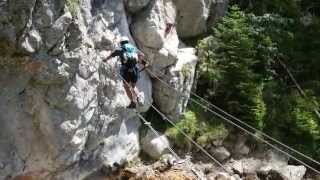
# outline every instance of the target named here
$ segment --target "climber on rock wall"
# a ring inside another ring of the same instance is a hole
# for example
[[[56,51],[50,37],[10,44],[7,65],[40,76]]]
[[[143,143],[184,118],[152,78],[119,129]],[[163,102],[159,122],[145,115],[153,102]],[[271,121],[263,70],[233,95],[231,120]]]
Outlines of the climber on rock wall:
[[[142,70],[146,67],[147,64],[144,58],[145,57],[143,53],[136,48],[135,46],[130,43],[128,38],[126,37],[122,37],[120,43],[120,48],[117,49],[112,52],[107,58],[102,61],[105,62],[114,57],[120,57],[121,65],[120,70],[120,74],[123,79],[123,83],[126,93],[130,100],[130,104],[129,104],[128,108],[136,108],[136,102],[141,103],[138,101],[140,101],[138,96],[139,92],[137,88],[136,89],[136,84],[139,78],[139,75],[141,70],[139,70],[138,64],[142,64],[143,65],[143,69]]]

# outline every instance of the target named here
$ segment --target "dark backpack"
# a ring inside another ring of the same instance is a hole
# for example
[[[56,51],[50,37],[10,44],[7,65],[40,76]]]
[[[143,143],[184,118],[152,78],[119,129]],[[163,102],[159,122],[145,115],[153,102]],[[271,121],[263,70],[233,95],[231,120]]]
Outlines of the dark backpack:
[[[123,60],[124,60],[123,64],[130,68],[135,66],[136,65],[138,60],[138,56],[136,47],[129,43],[127,43],[122,46],[123,54]]]

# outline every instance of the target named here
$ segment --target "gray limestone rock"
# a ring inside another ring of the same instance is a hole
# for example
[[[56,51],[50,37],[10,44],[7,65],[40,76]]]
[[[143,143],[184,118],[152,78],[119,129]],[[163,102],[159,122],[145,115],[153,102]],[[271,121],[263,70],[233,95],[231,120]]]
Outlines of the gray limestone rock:
[[[226,148],[222,147],[213,147],[210,149],[210,153],[221,162],[229,158],[231,154],[230,153]]]
[[[177,28],[179,36],[179,37],[186,38],[193,37],[201,34],[207,31],[207,20],[209,16],[210,8],[211,4],[212,4],[211,0],[189,0],[187,4],[185,0],[174,0],[176,4],[177,8]]]
[[[167,82],[171,88],[167,88],[169,87],[161,81],[155,81],[154,86],[154,91],[153,89],[155,103],[157,104],[160,110],[175,120],[177,120],[180,116],[185,110],[187,104],[194,79],[195,69],[196,64],[198,59],[195,55],[195,52],[193,48],[182,48],[184,49],[179,49],[178,54],[179,59],[177,63],[169,69],[169,72],[162,77],[163,81]]]
[[[136,39],[139,45],[148,47],[154,49],[159,49],[163,46],[165,38],[164,37],[165,24],[166,22],[165,15],[167,11],[163,2],[167,0],[160,0],[158,1],[152,1],[150,7],[145,11],[139,15],[133,23],[131,28],[134,36]]]
[[[180,43],[175,26],[176,22],[176,9],[174,3],[170,0],[162,0],[158,1],[151,1],[147,9],[136,17],[131,27],[133,35],[142,51],[144,52],[151,67],[150,69],[152,72],[151,76],[158,76],[168,83],[175,89],[184,94],[183,98],[175,91],[158,81],[154,81],[153,95],[155,102],[163,113],[164,113],[175,119],[177,119],[185,109],[189,96],[189,92],[193,83],[195,66],[197,62],[197,58],[193,49],[191,48],[183,48],[179,49],[179,45]]]
[[[247,135],[241,134],[237,136],[237,140],[233,148],[233,152],[234,154],[239,156],[248,155],[250,153],[250,149],[246,144],[248,138]]]
[[[151,0],[125,0],[126,8],[127,8],[129,12],[134,13],[136,13],[143,9],[143,8],[147,6],[150,1]]]
[[[187,3],[183,0],[174,0],[177,7],[177,28],[179,37],[184,38],[190,38],[195,37],[204,33],[209,29],[223,16],[224,16],[227,11],[229,0],[191,0]]]
[[[291,179],[296,180],[302,180],[306,172],[306,168],[303,166],[297,166],[289,165],[282,159],[284,158],[279,156],[278,155],[279,159],[272,159],[274,158],[262,160],[264,159],[247,158],[236,160],[230,160],[226,165],[227,168],[232,171],[238,174],[242,175],[257,174],[259,178],[264,179],[276,179],[287,180]],[[270,155],[269,151],[266,155],[269,153]]]
[[[102,64],[103,52],[112,50],[109,46],[116,36],[118,38],[124,35],[130,36],[123,1],[82,1],[78,4],[81,10],[75,19],[66,9],[65,1],[29,1],[20,1],[0,2],[0,14],[7,16],[0,19],[0,24],[1,50],[6,52],[0,54],[0,73],[0,121],[3,129],[0,133],[0,179],[28,176],[38,179],[82,179],[91,173],[105,165],[121,164],[136,158],[140,152],[139,137],[140,122],[134,111],[125,108],[129,102],[123,88],[122,82],[118,74],[118,66],[114,61],[107,64]],[[146,111],[152,102],[151,91],[151,80],[144,71],[137,86],[145,101],[141,110]],[[106,27],[98,26],[95,20],[99,19],[107,23]],[[22,49],[16,49],[15,43],[27,53],[13,55]],[[96,33],[103,34],[103,38],[95,38]],[[7,17],[15,20],[10,23]]]
[[[172,117],[176,118],[185,110],[193,80],[197,59],[193,48],[179,47],[180,42],[176,28],[176,17],[177,9],[173,0],[138,0],[134,1],[96,0],[69,1],[61,0],[0,0],[0,122],[3,129],[0,133],[0,179],[12,179],[16,177],[29,176],[35,179],[58,179],[75,180],[82,179],[104,166],[110,167],[116,164],[122,164],[137,157],[140,151],[139,136],[140,121],[135,111],[126,109],[129,100],[123,87],[123,83],[119,75],[119,63],[115,58],[105,63],[101,62],[117,47],[121,37],[126,36],[145,53],[151,65],[150,69],[184,95],[183,98],[173,91],[155,81],[151,81],[150,74],[145,71],[141,72],[137,86],[142,102],[138,109],[140,113],[148,110],[154,98],[161,110]],[[206,17],[207,3],[203,3],[195,11]],[[130,13],[137,13],[131,18]],[[159,155],[164,150],[159,150]],[[200,23],[202,29],[202,19]],[[129,21],[131,25],[129,30]],[[167,75],[163,76],[166,71]]]
[[[290,180],[302,180],[306,172],[306,168],[303,166],[294,166],[290,165],[279,167],[274,166],[271,164],[268,165],[261,168],[258,172],[258,173],[261,178],[268,179],[273,179]]]
[[[236,180],[236,179],[227,173],[218,173],[214,178],[214,180]]]
[[[33,53],[41,48],[42,42],[42,38],[40,34],[37,30],[33,29],[29,31],[24,39],[21,43],[21,47],[27,52],[29,53]]]
[[[207,22],[207,29],[209,29],[213,27],[217,22],[222,17],[226,14],[229,2],[229,0],[212,0],[212,3],[210,9],[209,16]]]
[[[159,136],[161,137],[157,137],[155,133],[150,130],[149,129],[145,137],[142,138],[141,142],[142,146],[142,150],[148,154],[151,157],[155,159],[159,159],[161,156],[162,155],[168,151],[168,147],[170,146],[169,142],[166,136],[164,135]]]
[[[48,49],[52,48],[59,41],[64,37],[67,30],[72,21],[72,17],[71,13],[67,13],[58,18],[48,30],[46,33],[46,45]]]

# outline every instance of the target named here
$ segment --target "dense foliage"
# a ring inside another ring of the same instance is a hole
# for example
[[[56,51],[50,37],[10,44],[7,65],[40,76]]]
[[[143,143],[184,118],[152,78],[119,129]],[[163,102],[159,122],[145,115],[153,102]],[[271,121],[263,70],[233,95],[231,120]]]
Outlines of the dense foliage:
[[[212,88],[199,88],[207,91],[201,93],[208,98],[212,98],[221,105],[227,108],[230,113],[240,116],[257,127],[263,128],[263,119],[265,112],[265,105],[262,99],[262,93],[263,83],[265,79],[270,79],[270,74],[267,67],[269,66],[276,51],[276,48],[270,37],[259,31],[259,29],[255,29],[251,22],[252,18],[246,15],[235,7],[230,10],[229,16],[225,17],[221,23],[214,29],[214,35],[202,41],[199,45],[200,53],[203,58],[201,66],[201,79],[198,84],[202,87],[202,83],[211,82]],[[225,90],[230,88],[230,92]]]
[[[213,29],[209,36],[199,42],[198,47],[201,63],[199,70],[198,93],[243,120],[307,154],[320,160],[320,119],[313,111],[319,108],[318,104],[320,96],[320,54],[320,23],[317,11],[320,6],[315,0],[313,4],[304,3],[291,0],[259,0],[255,1],[247,0],[232,1],[239,6],[232,6],[227,14]],[[293,73],[299,83],[306,92],[308,98],[303,98],[279,61],[283,61]]]
[[[206,113],[204,109],[194,104],[190,104],[189,109],[177,122],[175,127],[165,121],[158,113],[153,110],[148,111],[146,115],[148,120],[150,120],[153,126],[159,131],[167,135],[174,146],[187,151],[193,151],[194,146],[176,127],[177,127],[185,133],[191,138],[204,147],[214,141],[220,141],[228,136],[229,132],[221,121],[210,114]],[[143,137],[147,131],[147,126],[141,131]]]
[[[300,14],[309,13],[316,15],[320,15],[320,4],[318,0],[299,0],[301,1],[293,0],[231,0],[231,4],[235,4],[239,5],[242,9],[248,12],[253,12],[258,15],[262,15],[266,13],[276,13],[286,17],[299,17],[302,15]]]
[[[204,147],[212,142],[217,141],[224,139],[228,136],[228,132],[222,122],[214,118],[206,113],[202,109],[195,105],[190,105],[189,109],[179,121],[177,124],[177,127],[182,130],[191,138]],[[177,128],[173,127],[169,127],[164,133],[171,139],[174,144],[180,148],[186,148],[191,151],[193,145],[184,135],[179,132]]]

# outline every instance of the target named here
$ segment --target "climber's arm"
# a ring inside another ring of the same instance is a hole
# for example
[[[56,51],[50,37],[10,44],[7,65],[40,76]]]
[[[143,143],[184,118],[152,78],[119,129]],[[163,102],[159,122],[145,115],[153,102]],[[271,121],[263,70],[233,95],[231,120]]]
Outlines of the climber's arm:
[[[120,51],[122,50],[116,50],[112,52],[107,58],[103,59],[103,62],[106,62],[110,59],[117,56],[120,56],[122,52]]]
[[[140,72],[147,68],[149,65],[146,59],[144,54],[140,51],[138,51],[138,59],[139,65],[140,63],[143,67],[140,71]]]

